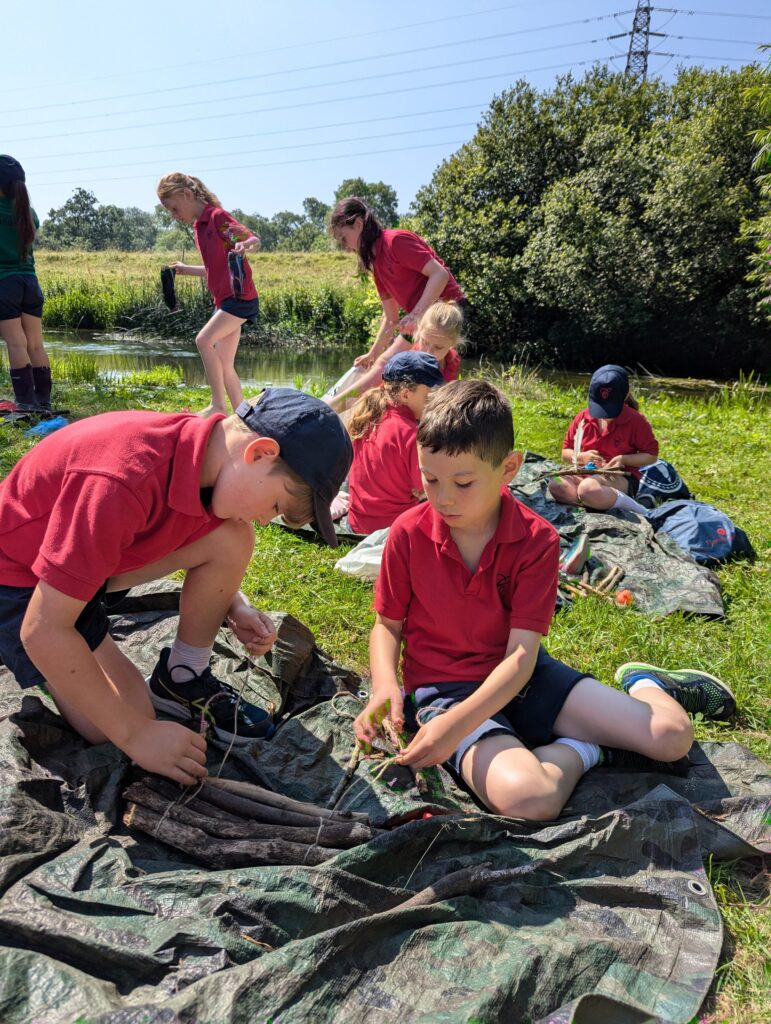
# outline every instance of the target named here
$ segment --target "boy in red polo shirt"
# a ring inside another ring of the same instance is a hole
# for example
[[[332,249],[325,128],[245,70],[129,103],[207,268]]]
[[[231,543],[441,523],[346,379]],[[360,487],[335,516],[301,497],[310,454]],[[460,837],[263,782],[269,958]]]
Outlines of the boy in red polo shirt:
[[[431,394],[418,430],[419,461],[428,502],[403,514],[391,527],[376,587],[376,622],[369,640],[373,695],[353,726],[360,741],[369,742],[388,710],[397,729],[414,719],[419,731],[397,760],[417,768],[446,762],[493,812],[537,821],[557,817],[582,773],[599,762],[655,770],[681,770],[694,734],[682,705],[691,706],[695,695],[720,690],[724,699],[716,714],[725,714],[730,695],[719,681],[693,673],[662,674],[647,666],[629,678],[630,697],[552,658],[540,647],[555,608],[559,551],[558,537],[552,526],[512,497],[506,486],[518,471],[523,455],[514,451],[511,409],[503,394],[487,382],[474,380],[453,382]],[[396,674],[403,639],[402,677],[408,700],[406,708]]]
[[[205,741],[196,730],[204,721],[219,739],[245,744],[273,730],[268,713],[243,701],[210,673],[209,660],[217,631],[224,619],[254,656],[269,650],[276,636],[271,620],[249,604],[239,588],[253,550],[253,519],[263,526],[280,513],[298,525],[314,519],[325,541],[337,544],[328,506],[351,466],[351,443],[338,417],[322,401],[289,388],[271,388],[252,402],[243,402],[232,417],[144,412],[112,412],[83,420],[49,436],[23,457],[0,485],[0,657],[23,688],[45,683],[64,718],[90,742],[112,741],[142,767],[188,785],[205,773]],[[165,649],[147,682],[109,636],[105,597],[180,569],[187,570],[181,593],[179,627],[173,647]],[[195,731],[174,723],[155,721],[154,707],[196,727]]]
[[[562,456],[565,461],[573,461],[576,436],[581,432],[578,459],[580,465],[594,464],[597,469],[625,469],[625,474],[603,474],[599,472],[590,476],[564,475],[549,482],[549,491],[558,503],[577,505],[601,511],[616,508],[646,515],[646,509],[634,500],[640,480],[640,467],[654,464],[658,456],[659,446],[648,420],[639,412],[637,402],[630,392],[628,376],[623,367],[609,363],[594,372],[590,382],[588,407],[573,419],[564,438]]]

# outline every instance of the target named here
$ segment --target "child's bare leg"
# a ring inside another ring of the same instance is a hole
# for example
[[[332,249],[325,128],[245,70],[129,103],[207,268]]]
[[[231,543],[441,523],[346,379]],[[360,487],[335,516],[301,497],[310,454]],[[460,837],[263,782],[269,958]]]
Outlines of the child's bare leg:
[[[218,309],[197,335],[196,344],[202,359],[212,395],[211,405],[202,411],[204,415],[214,412],[227,412],[223,367],[217,348],[220,342],[235,330],[239,330],[243,320],[222,310]]]
[[[535,821],[552,820],[558,816],[584,771],[582,760],[575,750],[562,744],[553,743],[530,751],[510,734],[498,734],[480,740],[468,750],[461,764],[461,773],[466,782],[493,813]]]
[[[603,511],[610,509],[614,506],[619,492],[624,494],[628,494],[628,482],[621,474],[612,478],[600,476],[586,477],[580,480],[577,490],[579,503],[588,508]]]
[[[241,326],[217,342],[217,350],[222,367],[224,384],[229,399],[234,412],[243,399],[243,394],[240,379],[235,369],[235,358],[241,335]]]
[[[359,397],[372,388],[380,384],[385,366],[390,358],[400,352],[411,349],[411,343],[400,334],[394,340],[382,354],[375,360],[373,364],[353,385],[333,397],[328,403],[338,412],[346,408],[346,400],[351,397]]]
[[[552,478],[548,486],[549,492],[558,503],[569,505],[575,505],[579,504],[578,491],[578,486],[581,480],[580,477],[568,475]]]
[[[123,654],[109,634],[93,653],[107,679],[109,684],[120,696],[124,703],[131,706],[141,715],[149,719],[155,719],[155,713],[150,700],[144,679],[138,668]],[[75,730],[90,743],[103,743],[108,741],[107,737],[96,727],[86,715],[58,696],[54,687],[48,681],[46,685],[62,715]]]
[[[182,642],[198,648],[211,646],[240,585],[252,554],[254,542],[254,531],[250,524],[229,520],[205,537],[182,548],[163,559],[136,571],[111,578],[108,582],[108,591],[124,590],[139,584],[164,577],[177,570],[186,570],[180,602],[180,618],[177,635]]]
[[[13,369],[20,369],[26,366],[30,361],[27,345],[27,337],[24,331],[21,318],[15,318],[6,320],[0,320],[0,335],[8,348],[9,366]]]
[[[42,327],[42,318],[22,313],[21,323],[26,339],[28,360],[33,367],[49,366],[49,360],[44,345]]]
[[[693,742],[693,728],[689,717],[676,701],[658,687],[640,688],[633,697],[622,693],[591,678],[583,678],[570,692],[555,722],[554,734],[638,752],[654,760],[673,762],[687,754]]]

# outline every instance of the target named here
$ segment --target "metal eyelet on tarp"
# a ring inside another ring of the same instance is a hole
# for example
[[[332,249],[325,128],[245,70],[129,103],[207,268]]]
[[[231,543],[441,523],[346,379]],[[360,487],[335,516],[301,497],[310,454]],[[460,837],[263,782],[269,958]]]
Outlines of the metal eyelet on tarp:
[[[696,880],[692,879],[687,882],[687,888],[696,895],[703,896],[707,894],[707,890],[703,884]]]

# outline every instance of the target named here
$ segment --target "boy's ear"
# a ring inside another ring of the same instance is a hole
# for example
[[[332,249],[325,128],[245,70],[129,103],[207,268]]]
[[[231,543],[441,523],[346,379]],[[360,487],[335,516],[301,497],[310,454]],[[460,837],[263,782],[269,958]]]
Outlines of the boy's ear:
[[[523,462],[524,456],[522,452],[518,451],[511,451],[504,461],[504,481],[507,485],[515,478]]]
[[[247,443],[243,455],[244,462],[249,463],[257,462],[261,458],[274,458],[280,455],[280,445],[275,439],[268,437],[256,437]]]

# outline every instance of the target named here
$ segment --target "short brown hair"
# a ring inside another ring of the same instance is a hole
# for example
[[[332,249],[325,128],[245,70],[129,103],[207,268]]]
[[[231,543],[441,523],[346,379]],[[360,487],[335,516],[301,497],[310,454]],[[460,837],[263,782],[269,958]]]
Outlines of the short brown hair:
[[[431,392],[419,424],[417,439],[419,445],[432,451],[445,453],[450,456],[470,452],[497,468],[514,448],[514,433],[511,406],[500,390],[482,379],[453,381]]]
[[[283,460],[278,455],[271,471],[271,475],[281,474],[286,482],[286,490],[290,499],[289,506],[284,509],[283,516],[288,525],[299,526],[305,525],[313,520],[314,516],[313,491],[310,485]]]

